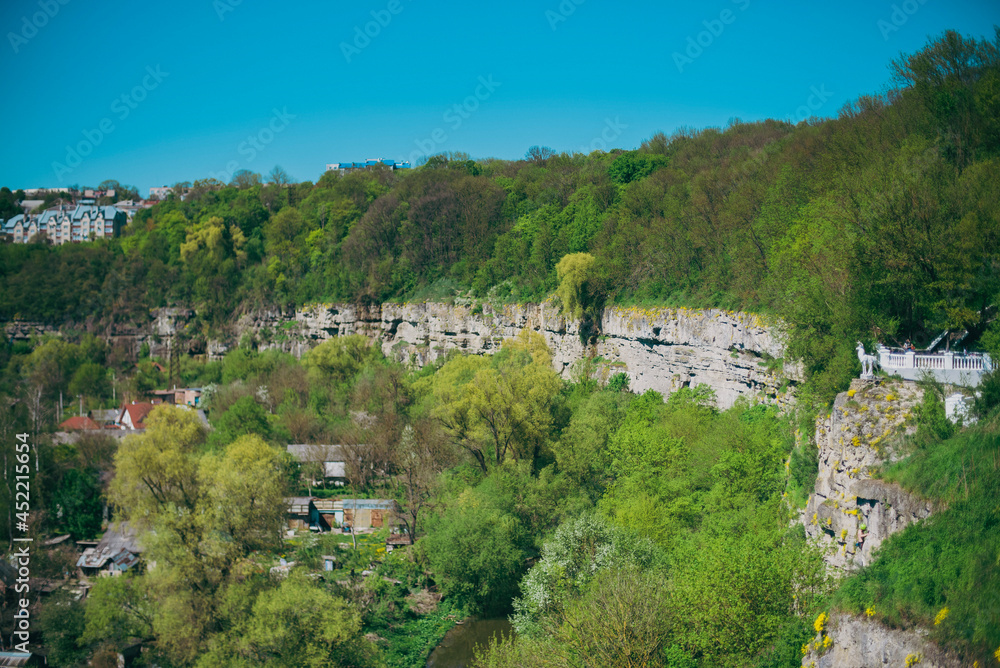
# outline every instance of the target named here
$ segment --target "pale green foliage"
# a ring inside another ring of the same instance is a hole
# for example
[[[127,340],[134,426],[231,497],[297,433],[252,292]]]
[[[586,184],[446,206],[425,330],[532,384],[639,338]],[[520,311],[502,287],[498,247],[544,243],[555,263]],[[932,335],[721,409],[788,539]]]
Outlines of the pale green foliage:
[[[302,576],[294,575],[282,582],[279,588],[262,593],[253,606],[253,612],[240,643],[244,649],[241,653],[254,660],[253,665],[265,665],[277,668],[330,668],[375,665],[373,647],[360,636],[361,614],[346,601],[331,594]]]
[[[152,530],[141,537],[145,559],[157,567],[142,578],[154,603],[151,625],[158,644],[175,663],[190,663],[203,651],[205,644],[217,630],[217,606],[234,569],[254,551],[280,545],[280,531],[285,511],[284,455],[257,436],[245,436],[228,445],[222,453],[197,455],[198,447],[204,440],[204,431],[193,412],[170,407],[159,407],[150,414],[146,433],[125,440],[115,458],[116,472],[110,495],[120,513],[136,527]]]
[[[367,338],[361,335],[351,335],[347,336],[331,338],[310,351],[303,359],[314,382],[341,383],[354,377],[366,364],[383,358],[381,351]]]
[[[557,275],[560,282],[556,292],[563,306],[564,313],[575,319],[580,319],[583,315],[584,308],[583,291],[585,283],[589,278],[595,263],[595,257],[588,253],[572,253],[564,256],[556,266]]]
[[[143,578],[130,572],[117,577],[95,579],[86,599],[86,625],[84,633],[80,639],[80,643],[103,642],[123,644],[133,637],[144,638],[151,634],[154,609],[148,595],[147,584]]]
[[[110,495],[115,504],[138,526],[149,527],[161,512],[179,513],[193,510],[197,497],[196,482],[197,450],[204,441],[206,433],[194,411],[186,411],[168,406],[160,406],[152,410],[145,420],[147,427],[146,433],[127,437],[122,442],[115,456],[115,477],[110,488]]]
[[[551,356],[541,336],[523,329],[518,338],[505,341],[501,350],[491,358],[460,357],[447,362],[428,383],[438,405],[432,411],[455,441],[473,455],[484,472],[508,459],[532,459],[548,436],[552,424],[551,405],[562,384],[551,365]]]
[[[600,571],[628,566],[649,567],[654,560],[654,545],[647,539],[634,539],[621,529],[592,514],[586,514],[563,523],[543,546],[541,559],[523,578],[520,587],[522,595],[515,600],[512,622],[519,635],[540,635],[543,630],[539,623],[543,615],[560,610],[570,598],[578,594]]]
[[[478,653],[475,665],[480,668],[520,668],[524,667],[571,668],[586,666],[594,668],[652,668],[666,665],[667,649],[666,644],[669,638],[668,595],[666,583],[658,573],[638,571],[635,567],[601,571],[583,595],[572,598],[554,621],[556,625],[549,639],[523,638],[497,643]]]

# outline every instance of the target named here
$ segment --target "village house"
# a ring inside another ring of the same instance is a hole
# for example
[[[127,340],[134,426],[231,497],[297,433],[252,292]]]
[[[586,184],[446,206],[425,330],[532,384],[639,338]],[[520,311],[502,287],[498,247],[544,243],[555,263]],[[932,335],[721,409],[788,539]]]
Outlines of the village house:
[[[202,388],[179,388],[175,387],[171,389],[154,390],[149,393],[150,401],[155,404],[162,403],[166,403],[179,406],[184,405],[192,407],[199,407],[201,402]]]
[[[141,430],[145,429],[144,421],[155,406],[154,404],[145,402],[131,402],[133,403],[123,405],[119,410],[118,417],[115,422],[116,428],[124,430]]]
[[[357,458],[367,446],[363,445],[334,445],[312,444],[293,444],[287,446],[287,451],[295,460],[301,463],[318,463],[322,465],[324,479],[338,486],[344,486],[347,476],[347,464],[352,457]]]
[[[66,420],[59,424],[60,430],[67,431],[101,430],[101,426],[88,416],[74,416]]]
[[[83,576],[116,576],[134,567],[139,563],[142,550],[137,541],[138,532],[126,522],[111,523],[108,529],[97,544],[84,550],[77,562],[77,566]]]

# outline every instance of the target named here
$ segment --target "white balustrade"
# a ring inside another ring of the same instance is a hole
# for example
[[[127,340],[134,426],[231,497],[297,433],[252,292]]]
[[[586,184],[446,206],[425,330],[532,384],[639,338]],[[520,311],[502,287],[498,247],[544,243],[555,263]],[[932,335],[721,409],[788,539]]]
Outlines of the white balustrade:
[[[879,345],[878,352],[880,366],[887,371],[902,370],[911,370],[972,372],[976,376],[992,370],[992,362],[988,354],[981,353],[959,353],[952,351],[941,353],[917,353],[913,351],[898,352]]]

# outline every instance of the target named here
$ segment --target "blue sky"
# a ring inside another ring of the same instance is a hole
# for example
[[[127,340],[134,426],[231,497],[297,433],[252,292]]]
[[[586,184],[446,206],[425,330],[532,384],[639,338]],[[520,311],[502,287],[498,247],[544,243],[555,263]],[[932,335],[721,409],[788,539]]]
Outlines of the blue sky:
[[[379,157],[405,159],[443,151],[466,151],[474,157],[519,158],[536,143],[564,151],[635,147],[658,130],[725,125],[731,119],[799,119],[807,113],[834,117],[845,102],[886,87],[890,59],[916,50],[949,27],[977,37],[993,37],[993,24],[1000,24],[1000,3],[986,1],[909,0],[905,2],[766,2],[759,0],[657,3],[566,0],[496,3],[411,0],[348,2],[306,0],[281,6],[252,0],[180,0],[174,3],[88,2],[81,0],[7,0],[0,9],[0,62],[7,89],[0,184],[16,188],[96,184],[109,177],[138,186],[144,196],[150,187],[248,169],[264,174],[280,164],[297,180],[318,180],[326,163]]]

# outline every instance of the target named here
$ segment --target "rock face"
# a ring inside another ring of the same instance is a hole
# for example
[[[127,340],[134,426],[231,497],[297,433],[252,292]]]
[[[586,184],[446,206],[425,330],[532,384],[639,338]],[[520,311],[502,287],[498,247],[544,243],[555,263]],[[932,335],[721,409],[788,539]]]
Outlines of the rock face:
[[[955,655],[943,651],[927,639],[927,632],[921,629],[911,630],[890,629],[875,621],[841,614],[834,614],[829,623],[827,634],[833,642],[825,651],[812,650],[803,659],[802,666],[816,668],[873,668],[882,666],[899,667],[914,665],[918,668],[957,668],[963,665]]]
[[[931,514],[931,504],[918,499],[896,486],[872,478],[870,471],[882,463],[893,460],[895,456],[890,444],[892,436],[913,432],[912,410],[922,397],[922,392],[914,383],[903,381],[868,381],[854,380],[849,391],[838,395],[830,415],[817,421],[816,442],[818,448],[819,470],[814,492],[802,517],[808,536],[828,547],[827,566],[842,572],[863,566],[872,560],[874,552],[888,536]],[[867,536],[858,547],[859,526],[867,525]]]
[[[346,305],[322,305],[299,310],[292,317],[273,312],[243,320],[238,327],[238,336],[253,334],[263,348],[276,347],[299,356],[327,338],[358,333],[378,341],[385,355],[420,367],[456,349],[475,354],[493,353],[507,339],[526,329],[540,333],[552,351],[555,369],[565,377],[571,376],[577,363],[590,357],[602,375],[627,372],[633,391],[657,390],[665,395],[682,387],[706,384],[716,392],[719,408],[728,408],[741,396],[756,396],[778,404],[791,399],[784,389],[802,378],[797,366],[781,364],[785,348],[780,323],[766,323],[757,315],[718,310],[607,308],[595,330],[597,337],[585,344],[577,322],[567,321],[551,303],[469,307],[435,303],[386,304],[367,309]],[[224,353],[224,348],[210,341],[208,349],[216,355]]]

